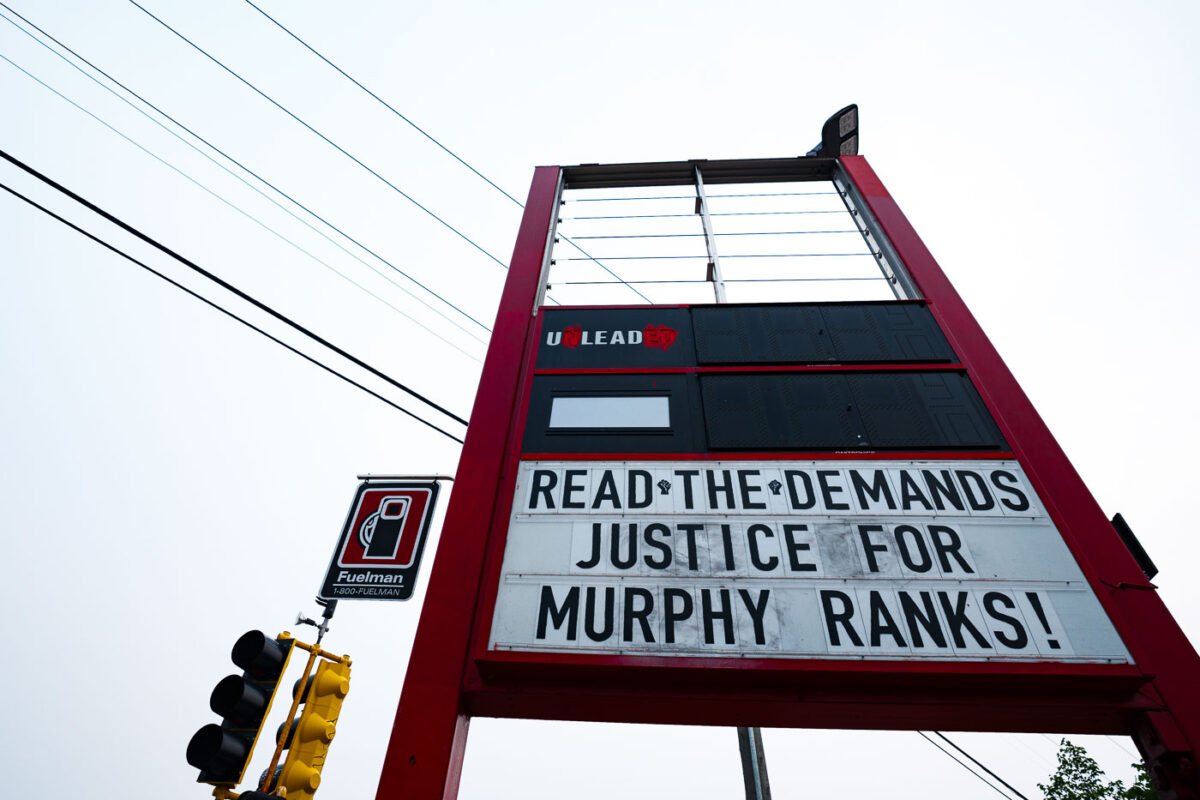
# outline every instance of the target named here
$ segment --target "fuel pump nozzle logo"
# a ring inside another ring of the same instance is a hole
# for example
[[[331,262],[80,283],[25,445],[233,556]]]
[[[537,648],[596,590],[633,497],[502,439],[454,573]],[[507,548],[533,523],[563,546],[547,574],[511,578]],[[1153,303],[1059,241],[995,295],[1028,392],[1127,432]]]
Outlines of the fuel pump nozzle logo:
[[[363,550],[363,557],[374,559],[394,559],[397,554],[411,498],[400,496],[386,496],[380,501],[379,510],[369,515],[360,526],[357,532],[357,539]]]

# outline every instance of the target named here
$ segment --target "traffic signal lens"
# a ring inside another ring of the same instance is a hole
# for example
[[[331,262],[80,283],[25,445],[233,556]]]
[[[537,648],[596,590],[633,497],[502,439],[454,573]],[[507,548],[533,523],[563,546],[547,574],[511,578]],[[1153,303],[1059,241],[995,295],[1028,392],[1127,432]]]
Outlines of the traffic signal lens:
[[[223,772],[244,762],[248,757],[248,746],[245,740],[229,733],[219,725],[209,724],[199,729],[192,737],[187,747],[186,760],[192,766],[203,771]]]
[[[344,699],[348,693],[349,685],[349,679],[338,675],[330,671],[320,671],[320,683],[317,688],[317,694],[323,696],[332,694]],[[302,690],[300,698],[300,703],[306,703],[310,696],[314,682],[318,680],[318,674],[314,673],[305,680],[298,679],[293,683],[293,698]]]
[[[234,645],[231,655],[232,661],[253,677],[260,679],[277,676],[282,670],[287,655],[282,647],[276,641],[269,638],[260,631],[254,630],[242,635]]]
[[[330,670],[325,670],[314,676],[316,683],[316,692],[318,696],[324,697],[333,695],[340,699],[346,698],[349,688],[349,678],[338,674]]]
[[[319,741],[327,744],[332,741],[335,733],[335,724],[314,713],[306,717],[299,725],[299,737],[302,742]]]
[[[283,739],[283,748],[287,749],[291,747],[294,733],[297,726],[298,718],[288,722],[280,723],[276,730],[276,743]]]
[[[282,785],[289,796],[295,793],[306,793],[310,795],[319,787],[321,776],[319,771],[302,762],[294,762],[286,767],[282,777]]]
[[[266,694],[254,686],[246,682],[242,676],[230,675],[220,681],[214,689],[210,697],[210,708],[214,713],[238,723],[254,722],[265,714],[268,698]]]

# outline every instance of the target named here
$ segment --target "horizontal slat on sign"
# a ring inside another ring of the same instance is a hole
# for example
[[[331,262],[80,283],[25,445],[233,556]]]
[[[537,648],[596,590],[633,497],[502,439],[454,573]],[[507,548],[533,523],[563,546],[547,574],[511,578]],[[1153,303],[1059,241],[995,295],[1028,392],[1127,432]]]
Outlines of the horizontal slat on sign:
[[[512,536],[534,543],[541,542],[545,548],[513,555],[508,566],[521,574],[563,574],[597,577],[673,577],[712,578],[836,577],[872,580],[989,580],[1004,577],[1013,580],[1050,582],[1067,586],[1082,584],[1082,577],[1048,520],[826,517],[807,518],[659,517],[591,517],[522,518],[513,522]]]
[[[703,365],[738,365],[856,363],[899,364],[953,362],[956,357],[926,306],[918,301],[887,302],[726,305],[683,308],[646,307],[626,308],[562,308],[545,310],[536,359],[537,369],[641,369],[676,368]]]
[[[603,462],[522,462],[515,489],[514,514],[622,514],[820,515],[841,516],[864,513],[902,515],[1043,517],[1044,512],[1017,462],[976,460],[902,461],[809,461]]]
[[[946,582],[939,585],[878,585],[846,580],[811,580],[802,585],[764,583],[612,580],[528,579],[516,577],[504,581],[490,642],[490,649],[625,654],[770,658],[859,658],[876,660],[1037,661],[1128,663],[1130,659],[1094,597],[1084,590],[1064,590],[1004,582],[974,585]]]

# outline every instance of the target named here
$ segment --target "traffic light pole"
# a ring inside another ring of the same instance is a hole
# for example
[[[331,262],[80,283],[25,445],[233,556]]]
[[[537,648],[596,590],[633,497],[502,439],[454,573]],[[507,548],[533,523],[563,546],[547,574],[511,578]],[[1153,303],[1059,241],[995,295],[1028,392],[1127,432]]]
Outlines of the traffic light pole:
[[[308,650],[310,654],[298,685],[299,689],[293,692],[293,700],[284,724],[290,725],[295,716],[304,697],[304,689],[318,657],[322,657],[335,662],[340,660],[338,656],[323,650],[318,645],[309,645],[302,642],[296,641],[294,646],[301,649]],[[259,791],[266,793],[273,780],[275,772],[289,737],[281,734],[277,739],[276,748],[259,784]],[[326,606],[326,621],[332,614],[332,608],[336,605],[336,601],[330,601],[332,606]]]
[[[286,718],[285,724],[290,725],[296,714],[303,695],[302,689],[306,684],[321,649],[315,646],[307,647],[298,642],[295,646],[307,648],[310,653],[298,685],[301,689],[293,692],[293,700]],[[272,757],[262,776],[258,790],[266,793],[272,781],[288,737],[280,734],[277,738],[277,743]]]

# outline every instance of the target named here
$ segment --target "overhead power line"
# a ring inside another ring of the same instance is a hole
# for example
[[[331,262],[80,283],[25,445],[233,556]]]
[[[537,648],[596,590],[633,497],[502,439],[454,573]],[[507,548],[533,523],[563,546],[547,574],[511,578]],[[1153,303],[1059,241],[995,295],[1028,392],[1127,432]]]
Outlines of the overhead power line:
[[[1008,800],[1013,800],[1001,790],[951,753],[921,731],[915,731],[919,735],[948,757],[982,782],[987,786]]]
[[[514,196],[506,191],[461,157],[402,113],[376,93],[368,88],[299,36],[250,0],[244,1],[285,33],[379,103],[388,110],[492,187],[518,206],[524,209],[524,204]],[[561,238],[589,259],[593,261],[636,294],[647,302],[652,303],[650,299],[628,283],[615,272],[575,243],[570,237],[561,236]]]
[[[977,766],[997,781],[1022,800],[1029,800],[1026,796],[1005,781],[940,732],[934,730],[934,734],[971,761]]]
[[[127,253],[78,226],[0,181],[0,189],[5,191],[112,252],[144,269],[184,292],[278,344],[291,352],[398,410],[428,427],[461,444],[463,440],[408,410],[315,358],[303,352],[213,301],[201,295]]]
[[[47,185],[104,218],[145,243],[151,246],[297,331],[395,387],[464,425],[469,424],[466,420],[384,373],[219,277],[99,207],[8,153],[0,149],[0,157]]]
[[[244,1],[289,36],[336,71],[409,125],[423,136],[514,203],[523,207],[522,203],[459,156],[378,95],[342,69],[336,64],[250,0]]]
[[[1111,735],[1106,735],[1105,738],[1128,755],[1136,759],[1141,757],[1126,747],[1115,737]]]
[[[245,78],[170,25],[134,0],[129,2],[250,89],[379,180],[504,269],[508,270],[508,265],[389,180],[250,82]]]
[[[158,162],[278,238],[285,243],[345,280],[352,285],[462,354],[478,362],[477,357],[424,324],[289,238],[196,179],[186,172],[150,150],[86,108],[77,103],[0,53],[0,59],[7,63],[56,96]],[[474,337],[471,333],[460,326],[455,326]],[[0,13],[0,17],[10,22],[4,15]]]
[[[239,161],[186,125],[159,107],[1,0],[0,6],[8,11],[51,41],[148,107],[252,177],[331,229],[482,329],[489,332],[490,328],[447,299],[424,284],[366,245]],[[96,84],[104,86],[93,77],[58,53],[54,53]],[[141,109],[125,101],[129,105],[148,119],[163,127],[158,121]],[[433,310],[432,306],[413,295],[415,299]],[[17,29],[37,40],[14,23]],[[339,248],[350,254],[345,248],[335,243]],[[264,192],[254,189],[265,197]],[[42,46],[51,48],[39,41]],[[199,152],[204,152],[190,145]]]

